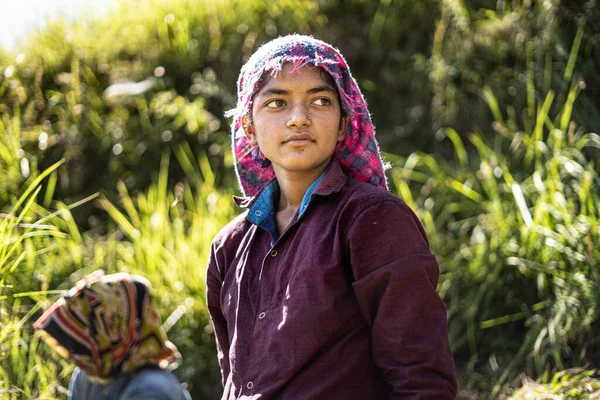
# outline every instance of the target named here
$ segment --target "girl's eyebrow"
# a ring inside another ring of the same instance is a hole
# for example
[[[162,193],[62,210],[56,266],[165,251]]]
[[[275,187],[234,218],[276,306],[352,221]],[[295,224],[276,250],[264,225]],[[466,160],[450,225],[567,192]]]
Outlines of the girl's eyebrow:
[[[335,93],[335,91],[331,86],[327,85],[323,85],[323,86],[316,87],[308,90],[307,93],[312,94],[321,92],[326,91],[330,92]]]
[[[265,90],[259,94],[259,97],[265,97],[269,95],[286,95],[290,93],[289,91],[282,89],[273,88]]]
[[[289,95],[290,91],[283,89],[274,88],[270,88],[265,90],[259,94],[259,97],[265,97],[271,95]],[[307,91],[308,94],[313,94],[325,91],[335,93],[335,90],[331,86],[327,85],[315,87],[308,90]]]

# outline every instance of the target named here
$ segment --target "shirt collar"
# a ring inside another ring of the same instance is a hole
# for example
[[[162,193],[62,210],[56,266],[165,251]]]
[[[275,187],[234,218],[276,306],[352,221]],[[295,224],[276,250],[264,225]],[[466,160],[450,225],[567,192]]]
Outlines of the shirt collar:
[[[333,158],[324,173],[309,188],[302,201],[301,205],[307,205],[312,194],[324,196],[339,192],[346,182],[348,178],[344,173],[337,159]],[[262,198],[261,203],[271,201],[270,205],[274,204],[272,196],[279,191],[279,186],[275,177],[262,189],[255,196],[247,197],[234,196],[233,200],[240,208],[252,208],[259,198]],[[261,215],[264,219],[265,215]],[[312,193],[308,192],[312,190]]]
[[[339,162],[336,158],[332,158],[330,163],[326,170],[322,181],[315,188],[313,193],[317,195],[326,196],[335,193],[339,192],[345,184],[348,178],[343,171]]]
[[[264,188],[249,205],[249,211],[247,218],[256,225],[260,226],[266,218],[275,213],[274,205],[279,196],[279,187],[277,179],[273,179]]]
[[[310,200],[311,196],[318,185],[324,178],[325,174],[325,172],[323,172],[311,185],[307,190],[299,207],[298,212],[298,217],[299,217],[303,214],[307,207]]]
[[[257,225],[262,227],[272,233],[275,242],[278,236],[276,229],[274,217],[276,212],[275,205],[278,200],[279,194],[279,188],[278,181],[275,179],[270,182],[267,185],[249,208],[247,219]],[[322,173],[311,185],[307,190],[299,207],[298,212],[298,219],[306,210],[312,194],[320,182],[324,179],[325,173]]]

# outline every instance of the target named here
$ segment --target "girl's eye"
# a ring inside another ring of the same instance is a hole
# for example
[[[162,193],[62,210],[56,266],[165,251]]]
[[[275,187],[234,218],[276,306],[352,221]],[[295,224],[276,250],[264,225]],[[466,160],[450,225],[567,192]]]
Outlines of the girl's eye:
[[[327,106],[331,104],[332,103],[331,100],[330,100],[326,98],[319,98],[315,100],[314,100],[313,104],[314,103],[321,106]]]
[[[284,106],[285,104],[286,103],[282,100],[273,100],[266,103],[266,107],[271,108],[279,108]]]

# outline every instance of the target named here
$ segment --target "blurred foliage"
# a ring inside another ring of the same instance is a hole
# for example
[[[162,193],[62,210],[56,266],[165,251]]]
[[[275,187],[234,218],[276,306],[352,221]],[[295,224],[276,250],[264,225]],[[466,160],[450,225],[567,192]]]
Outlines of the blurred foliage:
[[[468,153],[459,134],[450,128],[443,132],[455,149],[455,162],[449,163],[442,157],[417,152],[401,162],[392,174],[400,195],[420,215],[443,269],[439,290],[448,307],[450,337],[459,370],[464,378],[463,387],[497,395],[521,373],[531,376],[541,375],[548,369],[600,364],[597,336],[600,294],[597,263],[600,258],[600,249],[595,244],[600,243],[600,136],[578,126],[572,119],[580,84],[573,81],[565,104],[558,114],[550,113],[556,94],[550,90],[533,120],[523,124],[532,128],[521,131],[511,106],[507,112],[512,117],[504,121],[495,97],[488,87],[485,92],[490,109],[497,118],[493,125],[497,133],[493,140],[473,132],[467,140],[477,151]]]
[[[0,394],[2,398],[45,397],[55,397],[59,392],[65,393],[64,379],[72,370],[66,360],[61,360],[46,346],[39,346],[40,338],[34,335],[31,326],[34,315],[40,311],[41,303],[37,303],[35,299],[55,292],[47,288],[59,285],[66,275],[67,265],[63,264],[51,266],[45,264],[42,269],[37,263],[40,258],[46,261],[67,256],[71,250],[75,250],[72,256],[77,257],[79,250],[76,242],[78,235],[73,238],[74,246],[65,246],[57,248],[56,244],[65,243],[66,233],[73,225],[66,208],[57,213],[51,214],[34,202],[41,189],[40,182],[60,165],[57,163],[33,180],[14,203],[9,213],[0,215],[0,357],[3,361],[0,370]],[[0,136],[0,144],[4,136]]]
[[[488,85],[500,100],[515,105],[515,112],[531,114],[553,82],[574,75],[590,87],[581,94],[574,120],[594,129],[599,125],[600,47],[594,30],[600,19],[595,0],[586,0],[583,5],[555,0],[536,1],[382,0],[304,0],[300,1],[194,0],[152,0],[143,8],[124,0],[100,19],[82,18],[74,22],[55,21],[36,33],[13,55],[0,52],[0,113],[9,117],[19,115],[25,152],[38,160],[42,169],[65,157],[56,191],[60,199],[101,189],[113,198],[116,181],[123,180],[129,189],[142,190],[148,186],[158,167],[163,150],[186,141],[195,153],[208,152],[213,167],[217,168],[217,182],[231,188],[236,183],[222,161],[228,146],[228,125],[222,114],[235,103],[235,80],[243,63],[260,44],[278,35],[295,32],[313,34],[338,46],[347,58],[371,106],[382,149],[405,156],[416,149],[443,151],[433,135],[442,127],[451,127],[462,134],[475,126],[489,133],[491,128],[480,88]],[[577,64],[567,64],[568,51],[578,26],[582,26]],[[175,179],[185,176],[175,162],[169,172]],[[92,211],[86,206],[74,215],[81,223],[84,215]],[[564,99],[568,86],[556,94]],[[539,88],[530,93],[526,88]]]
[[[600,128],[600,45],[597,34],[600,21],[600,8],[595,0],[574,1],[562,0],[524,1],[486,0],[469,1],[455,0],[441,0],[441,17],[437,23],[428,64],[433,93],[432,112],[434,128],[452,127],[459,132],[465,132],[474,126],[492,134],[489,111],[481,95],[481,88],[489,87],[495,94],[501,104],[512,104],[517,115],[526,114],[530,119],[550,88],[558,86],[557,96],[558,101],[553,107],[556,112],[565,100],[569,90],[568,82],[574,77],[587,88],[580,96],[573,118],[578,123],[596,131]],[[574,49],[576,58],[570,57],[569,49]],[[576,46],[571,46],[575,38]]]
[[[215,398],[221,389],[220,376],[213,336],[205,304],[205,265],[212,238],[235,214],[231,191],[214,189],[215,177],[206,156],[195,163],[188,147],[177,148],[176,158],[189,177],[188,182],[178,182],[172,190],[168,190],[169,153],[163,155],[158,179],[146,192],[133,196],[129,194],[124,183],[118,184],[119,202],[115,204],[102,197],[95,203],[110,216],[109,234],[101,236],[93,230],[82,234],[75,224],[70,210],[96,196],[68,206],[45,195],[46,206],[37,203],[36,199],[43,188],[40,183],[48,176],[45,193],[56,175],[58,164],[41,174],[27,186],[8,214],[0,216],[0,356],[3,360],[0,370],[0,398],[65,398],[69,377],[74,367],[44,345],[39,346],[40,336],[33,333],[32,323],[57,297],[58,293],[69,288],[86,274],[101,268],[108,273],[129,272],[143,275],[150,280],[156,294],[163,325],[170,339],[184,356],[183,362],[175,372],[196,399]]]
[[[530,380],[525,382],[522,388],[518,389],[510,399],[513,400],[527,400],[531,399],[550,400],[559,400],[566,399],[571,400],[596,399],[600,398],[600,382],[596,371],[588,371],[580,369],[569,370],[558,372],[551,377],[547,374],[539,381],[535,382]]]
[[[221,389],[219,368],[217,363],[212,327],[209,320],[205,302],[205,267],[213,237],[236,214],[236,206],[231,202],[232,190],[215,191],[215,176],[206,157],[201,157],[199,162],[195,162],[188,146],[176,149],[177,159],[189,178],[186,182],[177,182],[171,191],[168,187],[168,173],[169,157],[167,153],[163,154],[158,181],[149,187],[145,193],[134,196],[129,194],[124,183],[117,184],[120,196],[119,204],[114,204],[105,199],[99,200],[99,206],[107,212],[115,226],[105,246],[94,245],[91,249],[95,265],[100,265],[112,272],[124,271],[141,274],[149,278],[159,296],[159,308],[170,315],[162,323],[171,341],[177,345],[184,358],[182,364],[175,372],[182,381],[187,383],[194,399],[215,398]]]

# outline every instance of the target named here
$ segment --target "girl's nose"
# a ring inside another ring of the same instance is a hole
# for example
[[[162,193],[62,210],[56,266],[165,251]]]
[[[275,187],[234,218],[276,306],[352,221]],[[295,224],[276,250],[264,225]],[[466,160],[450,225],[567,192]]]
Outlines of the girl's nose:
[[[311,125],[311,120],[307,108],[303,106],[297,105],[299,106],[292,107],[290,111],[290,115],[288,120],[286,124],[288,128],[305,128]]]

